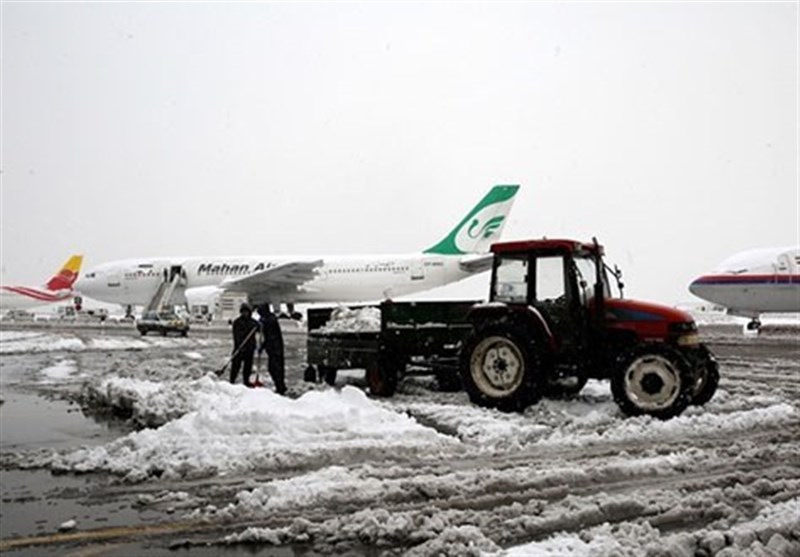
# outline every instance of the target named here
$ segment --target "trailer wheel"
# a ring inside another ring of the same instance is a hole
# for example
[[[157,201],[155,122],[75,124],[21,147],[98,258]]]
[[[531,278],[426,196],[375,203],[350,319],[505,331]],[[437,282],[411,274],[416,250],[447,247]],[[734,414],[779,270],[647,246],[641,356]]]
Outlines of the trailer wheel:
[[[466,341],[462,351],[461,372],[464,386],[472,402],[481,406],[499,409],[503,411],[522,411],[528,406],[538,401],[542,394],[540,386],[541,378],[541,359],[531,340],[523,341],[524,336],[515,331],[502,328],[490,328],[472,335]]]
[[[677,416],[688,406],[692,392],[691,376],[687,362],[681,355],[665,346],[639,346],[620,357],[620,365],[611,378],[611,390],[615,401],[626,415],[633,416],[645,414],[664,420]]]
[[[335,385],[338,369],[337,368],[326,366],[319,366],[319,375],[322,380],[327,384],[331,386]]]
[[[702,369],[695,381],[692,391],[691,405],[702,406],[712,398],[717,389],[720,377],[717,363],[710,358],[702,367]]]
[[[370,365],[366,370],[366,380],[371,394],[375,396],[384,397],[390,397],[395,393],[398,380],[398,373],[396,365],[388,363],[380,363],[376,365]]]

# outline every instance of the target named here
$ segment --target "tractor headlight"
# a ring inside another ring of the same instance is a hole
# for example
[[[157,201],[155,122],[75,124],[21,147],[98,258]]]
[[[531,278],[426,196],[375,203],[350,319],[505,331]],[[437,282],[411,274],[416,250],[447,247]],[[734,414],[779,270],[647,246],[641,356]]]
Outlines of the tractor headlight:
[[[700,344],[700,338],[699,334],[695,333],[688,334],[682,335],[677,338],[676,342],[678,346],[696,346]]]

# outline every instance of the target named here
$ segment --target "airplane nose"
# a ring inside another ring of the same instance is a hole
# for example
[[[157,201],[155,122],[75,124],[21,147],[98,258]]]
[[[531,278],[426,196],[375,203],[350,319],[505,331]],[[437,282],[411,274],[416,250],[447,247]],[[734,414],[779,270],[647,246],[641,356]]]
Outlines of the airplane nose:
[[[688,288],[692,294],[704,300],[711,301],[709,297],[713,294],[713,288],[709,281],[709,276],[705,275],[697,278],[691,282]]]
[[[698,295],[699,286],[701,278],[697,278],[690,283],[689,288],[688,288],[691,293],[695,295]]]

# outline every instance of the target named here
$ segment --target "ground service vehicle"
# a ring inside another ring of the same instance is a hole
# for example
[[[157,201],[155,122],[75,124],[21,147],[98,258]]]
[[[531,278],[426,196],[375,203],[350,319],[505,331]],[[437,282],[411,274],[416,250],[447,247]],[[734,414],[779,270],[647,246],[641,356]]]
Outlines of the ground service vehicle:
[[[381,303],[379,332],[324,332],[324,327],[334,310],[329,308],[308,311],[308,356],[311,376],[317,371],[332,384],[337,368],[365,368],[371,393],[386,396],[393,394],[400,374],[412,369],[434,372],[445,390],[459,387],[452,370],[458,367],[463,385],[473,403],[508,411],[521,411],[544,396],[576,395],[590,378],[609,379],[614,400],[627,415],[648,414],[664,420],[679,414],[690,404],[702,405],[713,397],[719,380],[718,366],[711,352],[700,342],[696,325],[688,313],[664,306],[622,298],[619,272],[609,272],[603,261],[603,248],[596,243],[548,239],[494,244],[490,297],[487,303],[459,302]],[[609,274],[615,278],[620,295],[612,298]]]
[[[163,336],[170,332],[174,332],[186,337],[191,326],[187,320],[173,313],[169,313],[152,311],[145,312],[137,322],[136,327],[142,336],[146,336],[148,332],[153,331],[157,332]]]
[[[687,313],[663,306],[611,296],[608,270],[603,261],[603,248],[597,243],[545,239],[541,240],[499,243],[492,246],[494,256],[489,303],[475,305],[467,317],[473,326],[461,349],[461,370],[464,386],[472,401],[480,405],[505,410],[521,410],[546,395],[577,393],[589,378],[610,379],[613,397],[622,410],[629,415],[649,414],[663,420],[679,414],[691,403],[701,405],[712,398],[719,380],[718,366],[712,354],[700,341],[694,321]],[[612,272],[621,288],[619,272]]]
[[[458,354],[462,341],[472,328],[466,317],[476,302],[397,302],[385,301],[378,306],[381,323],[372,330],[338,330],[328,327],[332,315],[339,308],[314,308],[307,311],[307,356],[309,367],[306,372],[306,380],[316,380],[317,376],[333,385],[338,369],[365,369],[367,382],[371,393],[378,396],[392,396],[400,376],[413,373],[436,375],[440,389],[448,391],[461,389]],[[375,309],[368,307],[354,310]]]

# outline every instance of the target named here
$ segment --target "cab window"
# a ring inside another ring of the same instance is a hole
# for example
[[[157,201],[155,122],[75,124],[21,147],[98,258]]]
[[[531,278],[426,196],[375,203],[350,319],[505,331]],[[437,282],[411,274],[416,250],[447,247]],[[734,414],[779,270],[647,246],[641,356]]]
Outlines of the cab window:
[[[528,259],[523,257],[514,258],[508,257],[500,260],[497,267],[494,286],[493,299],[497,301],[509,303],[525,303],[527,300],[527,295]]]
[[[535,300],[541,302],[553,302],[557,300],[562,301],[565,299],[564,261],[561,256],[548,256],[537,258],[536,262],[537,266],[536,279]]]

